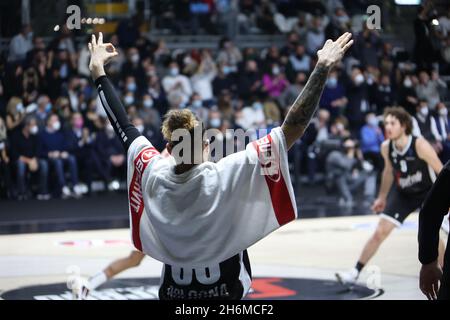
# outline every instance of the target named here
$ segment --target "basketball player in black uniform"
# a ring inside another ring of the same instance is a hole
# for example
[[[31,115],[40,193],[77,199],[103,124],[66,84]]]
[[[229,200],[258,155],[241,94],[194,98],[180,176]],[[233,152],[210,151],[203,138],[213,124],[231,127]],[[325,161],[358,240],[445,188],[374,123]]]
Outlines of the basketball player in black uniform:
[[[374,233],[365,245],[355,267],[347,272],[339,272],[335,274],[339,282],[350,285],[356,282],[362,269],[375,254],[377,250],[383,242],[391,233],[395,227],[400,227],[409,214],[419,208],[423,202],[436,177],[442,168],[442,164],[433,148],[424,138],[412,136],[412,121],[410,116],[402,107],[394,107],[385,109],[384,116],[384,121],[387,140],[383,142],[381,151],[385,164],[379,194],[372,207],[373,211],[380,215],[380,219]]]

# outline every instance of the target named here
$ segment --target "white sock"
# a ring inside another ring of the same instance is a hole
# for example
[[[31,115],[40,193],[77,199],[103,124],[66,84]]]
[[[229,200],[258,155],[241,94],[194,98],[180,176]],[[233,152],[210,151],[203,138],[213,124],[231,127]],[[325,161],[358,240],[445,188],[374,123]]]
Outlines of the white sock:
[[[89,279],[90,288],[91,290],[95,290],[98,287],[104,283],[108,280],[107,276],[103,271],[98,273]]]

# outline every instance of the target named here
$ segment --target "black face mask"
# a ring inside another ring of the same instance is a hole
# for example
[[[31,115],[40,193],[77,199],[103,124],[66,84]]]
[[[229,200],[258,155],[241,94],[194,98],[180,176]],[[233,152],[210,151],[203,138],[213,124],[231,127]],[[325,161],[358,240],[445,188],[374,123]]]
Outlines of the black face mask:
[[[296,56],[298,59],[302,59],[304,56],[304,54],[296,54]]]

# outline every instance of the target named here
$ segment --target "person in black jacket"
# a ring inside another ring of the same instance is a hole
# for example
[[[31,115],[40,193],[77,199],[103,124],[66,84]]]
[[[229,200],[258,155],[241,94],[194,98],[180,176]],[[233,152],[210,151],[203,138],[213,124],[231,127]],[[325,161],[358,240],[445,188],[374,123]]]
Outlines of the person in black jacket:
[[[12,162],[15,164],[17,176],[18,199],[23,200],[27,198],[29,193],[27,189],[27,172],[35,173],[39,173],[39,185],[37,197],[38,200],[46,200],[50,199],[50,195],[48,192],[48,164],[45,159],[39,158],[38,153],[39,138],[38,133],[38,124],[36,118],[32,117],[27,117],[25,121],[23,128],[11,137],[11,150]]]
[[[439,232],[443,218],[448,212],[450,205],[450,199],[449,195],[450,189],[450,160],[442,169],[436,181],[427,196],[419,215],[419,232],[418,236],[419,246],[419,260],[422,265],[420,273],[420,288],[429,300],[446,300],[450,299],[450,244],[447,240],[447,244],[444,259],[443,271],[438,261]]]

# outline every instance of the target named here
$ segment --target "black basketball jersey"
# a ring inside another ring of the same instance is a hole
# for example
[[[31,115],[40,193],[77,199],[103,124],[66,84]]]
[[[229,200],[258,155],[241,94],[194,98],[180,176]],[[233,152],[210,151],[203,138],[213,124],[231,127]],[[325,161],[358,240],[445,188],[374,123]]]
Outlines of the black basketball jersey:
[[[192,269],[175,267],[165,264],[163,268],[159,293],[160,300],[192,300],[199,299],[206,300],[210,299],[219,300],[239,300],[243,298],[244,293],[247,293],[250,288],[251,282],[251,270],[247,250],[245,250],[241,253],[236,255],[217,265],[203,268]]]
[[[416,149],[416,137],[410,136],[408,144],[402,152],[398,152],[392,140],[389,144],[389,156],[394,172],[394,183],[400,192],[410,194],[422,193],[428,191],[431,187],[436,176],[432,168],[423,160],[418,155]]]

